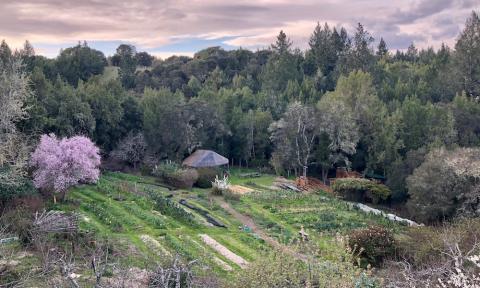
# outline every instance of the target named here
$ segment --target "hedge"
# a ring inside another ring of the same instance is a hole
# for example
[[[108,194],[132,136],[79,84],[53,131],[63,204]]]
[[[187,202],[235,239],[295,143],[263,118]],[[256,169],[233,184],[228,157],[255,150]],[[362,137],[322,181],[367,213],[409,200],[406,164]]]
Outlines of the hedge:
[[[340,179],[336,179],[332,187],[333,191],[348,200],[360,202],[368,200],[375,204],[381,201],[385,201],[391,196],[391,192],[389,188],[382,184],[377,183],[367,179],[361,178],[342,178]]]

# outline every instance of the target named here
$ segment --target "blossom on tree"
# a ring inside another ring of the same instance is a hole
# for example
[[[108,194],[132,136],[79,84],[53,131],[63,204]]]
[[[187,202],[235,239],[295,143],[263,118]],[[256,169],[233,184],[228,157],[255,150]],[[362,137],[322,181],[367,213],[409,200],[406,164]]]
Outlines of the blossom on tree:
[[[69,138],[58,139],[55,135],[51,134],[42,136],[39,144],[31,156],[31,160],[30,165],[34,168],[33,179],[34,184],[37,188],[64,194],[71,187],[81,183],[95,183],[99,178],[100,173],[99,169],[100,161],[99,149],[89,138],[82,136],[76,136]]]

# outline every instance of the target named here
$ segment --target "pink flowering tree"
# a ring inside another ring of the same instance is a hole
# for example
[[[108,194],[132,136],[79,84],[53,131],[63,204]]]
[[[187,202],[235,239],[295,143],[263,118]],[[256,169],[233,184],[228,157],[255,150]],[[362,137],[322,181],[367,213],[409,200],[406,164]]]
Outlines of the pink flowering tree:
[[[100,173],[99,169],[100,161],[99,149],[95,145],[89,138],[82,136],[76,136],[69,138],[58,139],[55,135],[51,134],[42,136],[39,144],[31,156],[30,165],[34,168],[33,177],[33,183],[38,188],[47,191],[61,194],[64,200],[67,190],[71,187],[81,183],[96,183],[99,178]],[[55,194],[53,199],[56,201]]]

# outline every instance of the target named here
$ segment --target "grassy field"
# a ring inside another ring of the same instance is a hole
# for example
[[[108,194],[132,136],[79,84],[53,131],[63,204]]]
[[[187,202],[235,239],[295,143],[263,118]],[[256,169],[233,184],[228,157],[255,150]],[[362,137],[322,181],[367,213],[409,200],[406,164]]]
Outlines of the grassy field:
[[[86,185],[72,189],[69,193],[67,204],[59,204],[59,208],[63,210],[80,212],[82,216],[81,228],[85,231],[92,232],[101,237],[107,237],[112,241],[123,244],[130,251],[135,251],[127,260],[129,264],[140,263],[146,259],[157,260],[177,253],[189,260],[199,259],[220,274],[226,273],[218,258],[234,269],[240,268],[204,243],[199,235],[204,234],[208,235],[226,247],[231,251],[249,261],[255,260],[259,250],[269,249],[262,240],[249,233],[239,230],[240,223],[216,205],[210,202],[207,197],[208,191],[203,189],[194,189],[190,191],[177,191],[171,192],[167,189],[156,185],[155,180],[147,177],[142,177],[119,173],[106,173],[101,179],[97,185]],[[162,196],[172,195],[172,202],[177,202],[181,199],[186,199],[189,204],[207,211],[211,216],[225,224],[227,228],[214,227],[207,225],[205,218],[195,211],[188,208],[181,207],[193,216],[193,222],[187,222],[165,214],[157,210],[152,200],[144,194],[152,192]]]
[[[183,190],[170,191],[158,184],[154,178],[118,173],[105,173],[97,185],[86,185],[75,188],[69,191],[67,203],[58,204],[54,208],[81,213],[81,230],[94,233],[99,237],[104,237],[130,253],[123,260],[126,264],[141,267],[147,258],[153,262],[178,254],[187,260],[198,259],[218,274],[228,277],[230,268],[236,270],[241,269],[238,265],[205,243],[201,235],[209,236],[232,252],[249,262],[261,257],[261,251],[272,249],[269,245],[234,217],[228,213],[210,198],[208,189],[195,188],[189,191]],[[251,187],[256,191],[237,200],[229,200],[229,204],[237,211],[253,219],[257,225],[271,237],[286,246],[292,246],[298,239],[297,235],[302,225],[322,250],[322,254],[326,259],[339,248],[335,244],[334,238],[337,233],[343,233],[356,228],[376,224],[402,230],[400,225],[396,224],[377,216],[367,215],[351,207],[344,202],[322,191],[306,194],[284,191],[268,190],[275,178],[272,174],[254,178],[238,178],[239,171],[233,171],[230,182]],[[173,211],[162,210],[150,196],[151,194],[166,197],[177,204],[176,208],[188,213],[186,217]],[[228,228],[214,227],[197,211],[178,205],[179,199],[186,199],[190,205],[206,211],[215,219],[225,224]]]

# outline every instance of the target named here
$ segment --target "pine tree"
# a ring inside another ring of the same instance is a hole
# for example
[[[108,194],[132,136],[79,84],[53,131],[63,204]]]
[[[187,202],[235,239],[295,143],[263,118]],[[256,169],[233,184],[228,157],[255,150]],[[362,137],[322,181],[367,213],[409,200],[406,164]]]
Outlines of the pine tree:
[[[271,45],[272,50],[277,53],[277,54],[282,55],[286,53],[291,52],[291,47],[292,43],[290,40],[283,31],[282,29],[279,34],[275,43]]]
[[[0,45],[0,61],[4,62],[2,63],[7,63],[11,60],[12,56],[12,52],[5,40],[2,40],[1,44]]]
[[[382,57],[386,56],[389,52],[386,43],[383,38],[381,38],[379,43],[377,52],[377,56]]]
[[[414,62],[416,62],[418,58],[418,50],[415,46],[413,42],[412,42],[408,48],[406,54],[407,61]]]
[[[472,12],[471,18],[467,19],[465,28],[462,32],[459,39],[455,45],[456,55],[455,59],[456,65],[460,79],[461,87],[470,97],[480,97],[480,19],[477,13]]]

